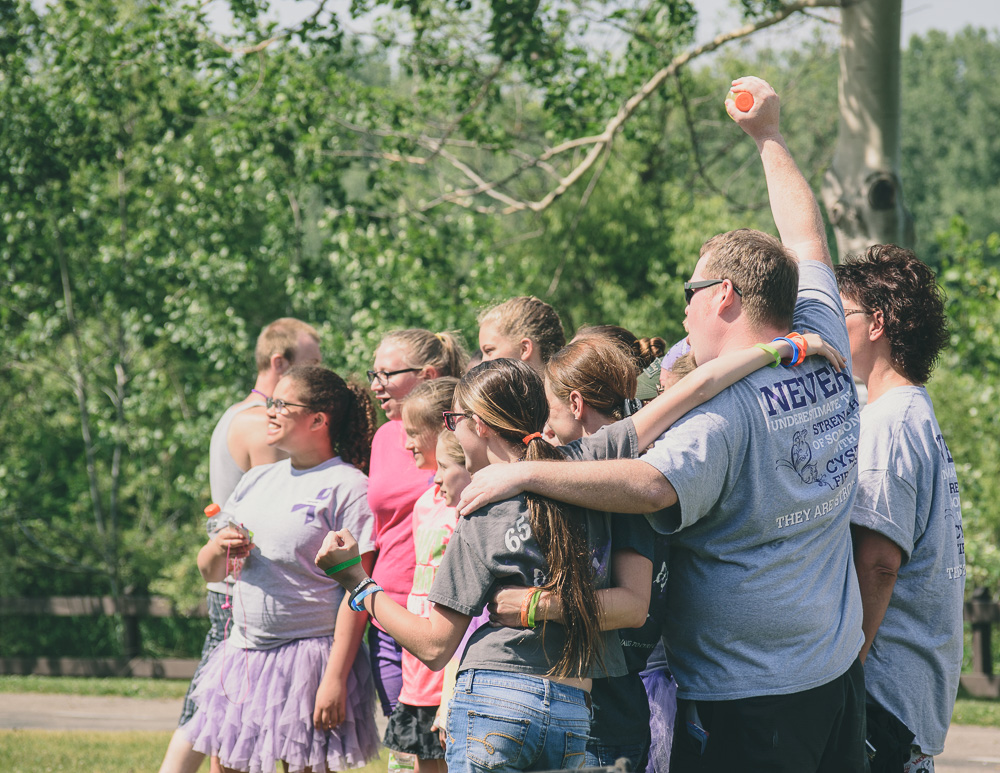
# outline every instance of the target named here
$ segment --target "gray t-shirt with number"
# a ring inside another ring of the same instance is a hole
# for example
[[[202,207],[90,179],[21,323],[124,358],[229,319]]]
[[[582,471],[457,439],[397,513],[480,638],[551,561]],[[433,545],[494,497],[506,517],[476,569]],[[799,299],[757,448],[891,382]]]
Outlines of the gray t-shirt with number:
[[[429,595],[430,601],[469,616],[478,616],[500,585],[541,586],[547,582],[549,568],[531,529],[525,496],[521,496],[487,506],[460,520],[446,550]],[[472,636],[462,658],[460,670],[486,669],[544,676],[559,659],[565,643],[565,631],[562,625],[550,624],[531,629],[482,626]],[[595,586],[599,589],[610,587],[611,518],[608,514],[573,508],[583,520],[593,560]],[[573,458],[590,459],[616,457],[636,442],[631,423],[624,433],[603,433],[586,447],[575,446],[570,454]],[[599,663],[588,673],[578,675],[589,677],[620,676],[627,672],[617,632],[603,632],[603,669]]]
[[[231,518],[253,532],[254,547],[240,570],[233,592],[233,620],[229,634],[230,645],[252,649],[270,649],[297,639],[332,635],[337,613],[344,592],[340,585],[323,573],[313,561],[328,531],[347,528],[356,537],[361,554],[374,551],[373,531],[374,521],[367,502],[367,476],[337,456],[309,469],[295,469],[288,460],[252,468],[243,477],[219,517],[222,526]]]
[[[868,694],[909,728],[923,753],[942,753],[957,691],[963,654],[963,604],[965,580],[965,558],[960,496],[954,462],[943,437],[925,388],[905,385],[888,391],[862,410],[859,455],[858,492],[851,518],[853,523],[884,535],[901,548],[903,559],[889,605],[865,662],[865,680]]]
[[[857,393],[848,369],[837,374],[825,359],[813,356],[794,369],[761,368],[683,417],[640,458],[661,472],[677,492],[680,507],[647,516],[657,532],[673,533],[664,640],[682,699],[727,700],[801,692],[827,683],[848,671],[863,644],[861,603],[852,554],[848,520],[855,493],[859,413]],[[798,332],[816,332],[843,352],[850,351],[834,272],[813,260],[800,263],[800,283],[793,324]]]

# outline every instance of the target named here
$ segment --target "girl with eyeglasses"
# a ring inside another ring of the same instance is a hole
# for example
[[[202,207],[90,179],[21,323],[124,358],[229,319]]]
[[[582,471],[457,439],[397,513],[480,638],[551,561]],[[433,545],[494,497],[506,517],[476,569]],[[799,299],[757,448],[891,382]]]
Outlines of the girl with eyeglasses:
[[[374,686],[367,654],[360,648],[367,616],[349,609],[340,586],[317,568],[312,559],[329,530],[347,528],[358,535],[361,565],[371,568],[374,562],[373,519],[367,500],[367,470],[376,417],[365,387],[347,384],[336,373],[318,366],[293,367],[278,383],[267,401],[267,443],[289,455],[285,461],[253,468],[246,473],[223,508],[219,522],[235,524],[222,528],[199,553],[198,566],[206,580],[219,579],[239,562],[232,599],[233,622],[225,642],[214,650],[193,697],[199,709],[181,729],[195,751],[219,756],[226,770],[273,771],[279,759],[292,771],[359,768],[378,755],[379,741],[374,721]]]
[[[382,339],[375,353],[373,368],[367,375],[376,400],[389,419],[377,431],[372,443],[369,488],[369,505],[375,518],[375,536],[377,555],[374,575],[390,597],[404,606],[412,587],[415,562],[411,518],[413,507],[419,497],[431,487],[433,472],[418,469],[411,452],[405,448],[406,438],[401,419],[403,402],[417,384],[446,376],[461,376],[468,358],[465,349],[456,335],[448,332],[436,333],[423,329],[408,329],[391,332]],[[368,637],[376,686],[384,716],[389,717],[394,710],[402,684],[402,647],[374,621]]]

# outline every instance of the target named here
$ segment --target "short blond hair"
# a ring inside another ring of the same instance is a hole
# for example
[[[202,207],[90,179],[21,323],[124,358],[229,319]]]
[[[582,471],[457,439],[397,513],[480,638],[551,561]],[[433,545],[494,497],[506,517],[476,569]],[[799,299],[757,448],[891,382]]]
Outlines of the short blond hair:
[[[319,334],[314,327],[295,318],[280,318],[265,326],[258,337],[255,349],[255,356],[258,373],[262,373],[269,369],[271,356],[278,354],[287,360],[290,365],[294,365],[299,341],[303,334],[308,335],[318,344],[320,340]]]

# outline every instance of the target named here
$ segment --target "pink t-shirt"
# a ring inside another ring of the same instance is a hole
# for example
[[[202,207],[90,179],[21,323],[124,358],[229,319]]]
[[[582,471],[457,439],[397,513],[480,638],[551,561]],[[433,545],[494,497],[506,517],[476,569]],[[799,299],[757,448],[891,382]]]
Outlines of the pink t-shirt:
[[[414,504],[412,521],[416,563],[413,578],[413,585],[407,601],[407,610],[424,618],[429,617],[430,603],[427,599],[437,569],[440,565],[446,548],[457,523],[457,509],[446,504],[437,485],[433,485]],[[444,672],[431,670],[405,649],[402,654],[402,675],[403,685],[399,697],[399,702],[412,706],[436,706],[440,704]]]
[[[411,517],[414,504],[433,482],[433,472],[419,469],[415,466],[412,454],[404,448],[405,432],[401,421],[388,421],[376,431],[372,445],[368,491],[368,501],[375,520],[375,541],[377,554],[373,578],[391,598],[404,606],[413,584],[414,558]]]

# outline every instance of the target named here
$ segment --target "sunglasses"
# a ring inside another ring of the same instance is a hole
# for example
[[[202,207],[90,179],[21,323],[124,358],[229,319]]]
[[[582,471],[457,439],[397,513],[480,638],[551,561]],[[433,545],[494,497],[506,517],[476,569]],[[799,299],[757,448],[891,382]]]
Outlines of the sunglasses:
[[[473,412],[466,412],[444,411],[442,414],[446,428],[452,432],[456,431],[457,423],[460,419],[472,417],[473,416]]]
[[[684,282],[684,288],[686,303],[690,304],[694,295],[697,290],[713,286],[725,282],[725,279],[707,279],[709,280],[689,281]],[[733,288],[737,295],[742,297],[742,291],[733,283]]]

